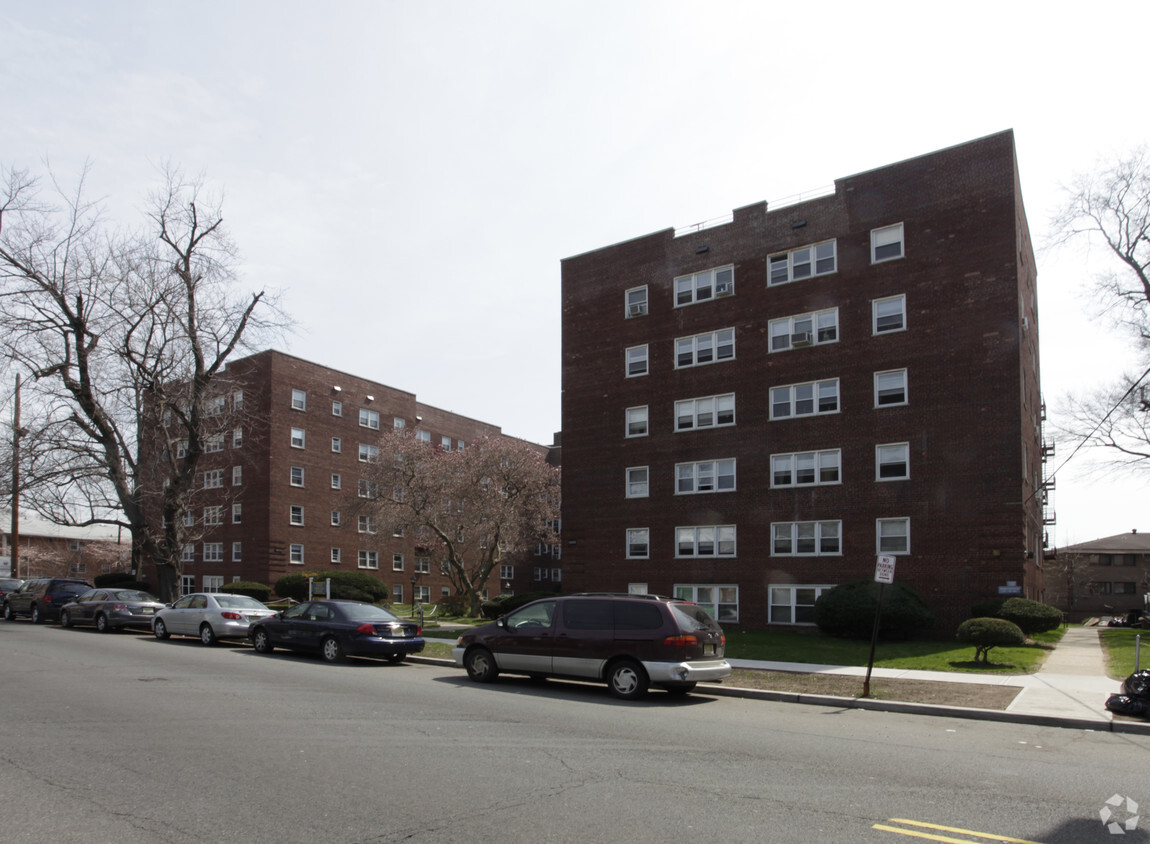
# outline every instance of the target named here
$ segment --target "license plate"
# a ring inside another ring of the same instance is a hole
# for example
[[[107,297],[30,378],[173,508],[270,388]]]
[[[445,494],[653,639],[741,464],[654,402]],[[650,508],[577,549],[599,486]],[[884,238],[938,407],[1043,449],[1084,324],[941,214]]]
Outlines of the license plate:
[[[715,645],[711,644],[704,645],[704,655],[715,655],[716,651]]]
[[[155,613],[155,609],[150,607],[146,607],[142,609],[142,613],[146,615],[151,615]]]

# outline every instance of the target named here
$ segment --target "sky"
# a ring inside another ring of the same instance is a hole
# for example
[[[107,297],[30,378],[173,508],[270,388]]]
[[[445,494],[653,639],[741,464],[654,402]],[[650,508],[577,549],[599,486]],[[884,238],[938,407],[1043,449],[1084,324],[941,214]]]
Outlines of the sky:
[[[223,191],[225,220],[241,252],[241,285],[278,291],[297,328],[280,347],[285,352],[414,393],[423,402],[501,426],[505,433],[546,444],[560,427],[560,260],[655,231],[721,217],[735,208],[828,187],[837,179],[1012,127],[1031,234],[1041,245],[1064,184],[1102,159],[1148,141],[1150,121],[1140,95],[1145,70],[1140,40],[1123,35],[1150,30],[1150,3],[1055,4],[1001,0],[960,4],[597,0],[392,2],[264,0],[101,0],[0,0],[0,166],[26,167],[70,183],[88,162],[90,195],[106,200],[109,217],[133,227],[164,163],[174,164]],[[1089,274],[1107,268],[1100,250],[1062,249],[1038,254],[1043,391],[1052,417],[1066,393],[1091,389],[1136,366],[1127,342],[1102,321],[1086,293]],[[1051,540],[1059,546],[1149,527],[1145,477],[1117,476],[1064,449],[1049,465],[1058,469]]]

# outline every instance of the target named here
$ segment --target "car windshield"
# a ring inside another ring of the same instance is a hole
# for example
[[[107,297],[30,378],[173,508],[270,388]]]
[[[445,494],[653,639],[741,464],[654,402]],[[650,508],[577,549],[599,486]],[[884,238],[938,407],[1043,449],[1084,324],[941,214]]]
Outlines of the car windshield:
[[[395,615],[377,606],[369,604],[342,604],[338,607],[349,620],[367,622],[391,622],[399,620]]]
[[[66,583],[59,584],[52,591],[61,594],[78,595],[88,591],[91,587],[86,584],[80,583]]]
[[[688,603],[672,603],[670,606],[680,628],[683,632],[702,631],[717,631],[721,628],[708,613],[701,606]]]
[[[214,597],[218,605],[223,608],[232,609],[258,609],[263,610],[268,608],[265,605],[254,599],[248,596],[241,595],[221,594],[215,594]]]
[[[135,590],[120,590],[109,593],[109,597],[116,600],[127,601],[152,602],[158,602],[158,598],[148,593]]]

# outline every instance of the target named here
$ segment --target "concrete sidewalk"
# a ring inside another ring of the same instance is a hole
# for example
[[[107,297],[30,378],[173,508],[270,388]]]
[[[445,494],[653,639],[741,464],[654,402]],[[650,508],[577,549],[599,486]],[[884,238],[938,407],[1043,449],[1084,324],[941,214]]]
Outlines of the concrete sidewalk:
[[[1034,724],[1090,730],[1150,734],[1150,720],[1116,718],[1104,708],[1107,696],[1121,691],[1121,681],[1106,677],[1104,655],[1097,628],[1070,627],[1036,674],[1001,675],[876,668],[872,669],[872,678],[879,677],[1017,687],[1021,690],[1006,710],[979,709],[859,698],[851,698],[736,688],[728,684],[704,684],[699,687],[708,694],[894,712],[902,712]],[[802,673],[821,673],[865,677],[866,667],[729,659],[733,667]],[[1150,668],[1150,645],[1148,641],[1146,668]],[[428,640],[454,643],[454,639],[432,639]]]
[[[1070,627],[1036,674],[1000,675],[873,668],[872,677],[896,678],[1018,687],[1020,692],[1005,711],[987,710],[870,700],[776,693],[778,699],[800,699],[804,702],[853,701],[858,708],[915,712],[1111,731],[1150,734],[1150,721],[1116,719],[1105,708],[1107,696],[1121,691],[1121,681],[1106,677],[1104,655],[1097,628]],[[866,667],[821,665],[730,659],[732,666],[768,670],[865,676]],[[707,686],[708,690],[723,694],[723,686]]]

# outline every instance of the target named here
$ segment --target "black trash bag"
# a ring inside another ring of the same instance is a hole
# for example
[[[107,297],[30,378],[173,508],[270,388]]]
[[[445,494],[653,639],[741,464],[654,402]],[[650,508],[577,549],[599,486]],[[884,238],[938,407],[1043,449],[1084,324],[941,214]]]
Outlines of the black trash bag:
[[[1105,704],[1107,710],[1120,715],[1144,717],[1150,716],[1150,702],[1145,699],[1117,693],[1109,696]]]
[[[1125,679],[1123,686],[1123,693],[1129,696],[1146,699],[1150,699],[1150,670],[1141,670],[1135,672]]]

